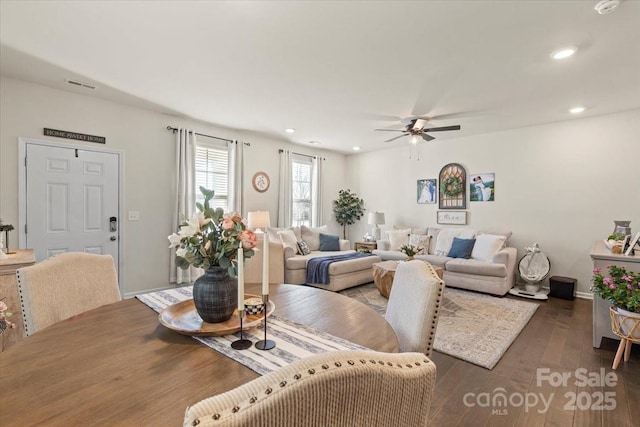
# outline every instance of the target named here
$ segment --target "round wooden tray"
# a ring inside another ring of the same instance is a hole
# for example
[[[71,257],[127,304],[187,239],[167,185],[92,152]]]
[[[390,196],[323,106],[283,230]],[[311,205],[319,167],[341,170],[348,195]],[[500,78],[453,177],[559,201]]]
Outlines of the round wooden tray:
[[[190,299],[165,308],[159,315],[159,320],[162,325],[174,331],[184,335],[193,336],[222,336],[232,334],[240,331],[240,320],[236,309],[230,319],[224,322],[218,323],[210,323],[204,322],[198,314],[195,307],[193,299]],[[243,328],[248,329],[258,326],[264,317],[264,312],[256,314],[247,315],[243,321]],[[275,308],[275,305],[270,299],[267,304],[267,316],[271,315]],[[245,299],[260,297],[256,295],[245,294]]]

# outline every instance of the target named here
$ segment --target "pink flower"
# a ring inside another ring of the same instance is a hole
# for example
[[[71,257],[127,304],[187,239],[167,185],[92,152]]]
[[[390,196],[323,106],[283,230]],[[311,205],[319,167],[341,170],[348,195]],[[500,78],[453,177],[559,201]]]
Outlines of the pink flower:
[[[243,248],[244,249],[251,249],[257,246],[257,236],[253,231],[246,229],[241,232],[239,236],[239,240],[241,241]]]
[[[228,219],[234,222],[234,223],[238,223],[242,222],[242,218],[240,214],[236,212],[232,212],[232,213],[225,214],[223,218],[226,219]]]
[[[601,270],[599,267],[597,267],[593,269],[593,274],[598,275],[600,274]]]
[[[609,285],[609,288],[613,290],[617,288],[616,287],[614,284],[610,284],[612,285]]]
[[[626,276],[622,276],[622,280],[627,281],[625,282],[631,283],[633,281],[633,277],[632,277],[628,275],[624,275]]]
[[[235,223],[229,218],[224,218],[221,225],[224,230],[230,230],[234,228],[235,227]]]
[[[603,283],[608,286],[611,287],[612,285],[615,286],[612,278],[608,277],[603,279]]]
[[[627,284],[627,289],[632,290],[635,288],[630,284],[628,286]]]

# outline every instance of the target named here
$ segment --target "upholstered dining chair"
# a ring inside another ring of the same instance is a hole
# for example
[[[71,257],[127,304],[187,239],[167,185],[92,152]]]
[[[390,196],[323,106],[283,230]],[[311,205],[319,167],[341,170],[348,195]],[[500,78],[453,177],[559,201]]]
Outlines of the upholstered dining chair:
[[[366,350],[346,350],[323,353],[296,361],[225,393],[205,399],[188,408],[184,420],[184,426],[265,426],[282,427],[297,426],[314,427],[337,426],[427,426],[430,405],[435,385],[436,367],[423,353],[384,353]]]
[[[430,264],[423,261],[415,260],[400,263],[396,269],[385,317],[396,333],[398,339],[400,351],[405,352],[423,352],[427,357],[431,356],[439,315],[440,306],[443,296],[444,284]]]
[[[121,300],[113,258],[109,255],[101,255],[77,252],[68,252],[59,254],[37,264],[17,270],[17,279],[26,336],[31,335],[45,327],[92,309]]]

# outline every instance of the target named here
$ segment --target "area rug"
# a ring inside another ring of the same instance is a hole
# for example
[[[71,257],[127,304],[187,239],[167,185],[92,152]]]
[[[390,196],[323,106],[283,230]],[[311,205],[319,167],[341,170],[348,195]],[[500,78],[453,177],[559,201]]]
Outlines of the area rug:
[[[441,307],[434,345],[434,350],[491,370],[498,362],[534,314],[538,304],[506,298],[502,298],[445,287],[444,298]],[[383,316],[386,311],[387,299],[381,296],[374,284],[371,283],[341,291],[340,293],[355,299],[371,307]]]

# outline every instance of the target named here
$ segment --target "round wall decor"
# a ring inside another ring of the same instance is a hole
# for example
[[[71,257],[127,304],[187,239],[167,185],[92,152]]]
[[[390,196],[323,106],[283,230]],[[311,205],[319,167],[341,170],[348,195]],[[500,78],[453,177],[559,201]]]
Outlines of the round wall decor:
[[[263,192],[267,191],[270,185],[270,179],[268,175],[264,172],[257,172],[253,177],[252,182],[254,189],[259,192]]]

